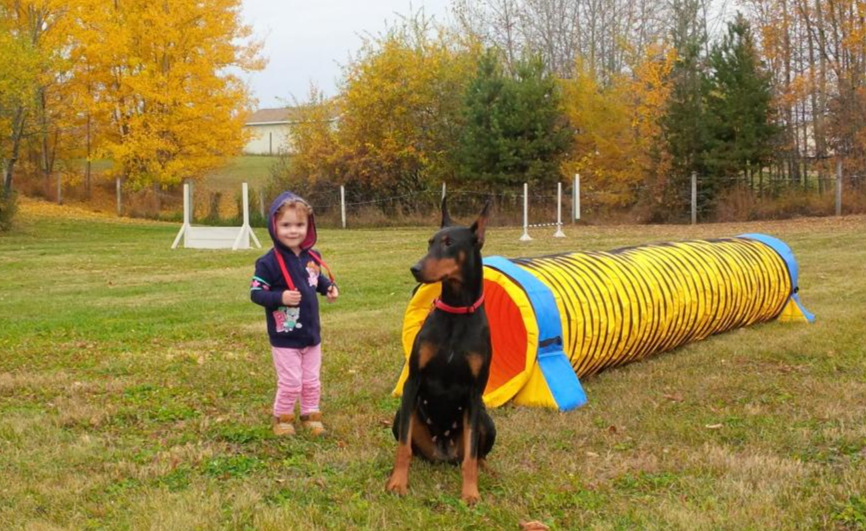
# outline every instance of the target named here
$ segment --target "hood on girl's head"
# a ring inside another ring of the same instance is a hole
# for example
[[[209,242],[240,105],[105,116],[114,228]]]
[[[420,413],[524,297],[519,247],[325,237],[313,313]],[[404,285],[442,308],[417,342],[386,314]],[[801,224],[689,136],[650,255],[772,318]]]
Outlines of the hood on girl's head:
[[[286,191],[279,195],[272,204],[269,211],[268,224],[268,230],[275,247],[284,251],[289,252],[291,251],[279,241],[276,235],[276,219],[277,211],[284,202],[291,200],[299,201],[308,204],[303,198],[291,192]],[[317,240],[317,236],[314,215],[310,207],[310,214],[308,220],[308,228],[307,235],[301,245],[302,250],[309,250],[314,246]]]

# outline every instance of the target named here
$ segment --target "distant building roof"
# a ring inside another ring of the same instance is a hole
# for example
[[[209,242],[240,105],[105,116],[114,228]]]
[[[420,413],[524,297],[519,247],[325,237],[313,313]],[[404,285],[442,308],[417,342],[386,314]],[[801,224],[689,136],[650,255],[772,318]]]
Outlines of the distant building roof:
[[[303,108],[298,107],[284,107],[280,108],[270,108],[260,109],[251,114],[247,119],[246,125],[259,125],[282,124],[296,123],[301,120]],[[337,119],[334,115],[331,120]]]
[[[270,108],[260,109],[251,114],[246,121],[246,125],[265,124],[272,124],[289,123],[295,120],[291,118],[296,118],[298,111],[296,108],[288,107],[282,108]]]

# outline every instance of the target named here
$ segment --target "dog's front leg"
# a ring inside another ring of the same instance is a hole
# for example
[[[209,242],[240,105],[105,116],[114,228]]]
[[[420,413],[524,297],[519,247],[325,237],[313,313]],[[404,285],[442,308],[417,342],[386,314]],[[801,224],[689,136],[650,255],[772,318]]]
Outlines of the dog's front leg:
[[[464,447],[462,467],[462,491],[461,498],[467,505],[472,506],[480,500],[480,496],[478,488],[478,471],[479,465],[478,461],[479,439],[480,404],[482,397],[473,389],[463,421],[463,437]]]
[[[412,458],[412,432],[413,418],[415,414],[415,405],[417,401],[418,385],[417,378],[410,376],[404,385],[397,430],[398,444],[394,467],[386,486],[386,490],[404,496],[408,490],[408,476],[409,468]]]

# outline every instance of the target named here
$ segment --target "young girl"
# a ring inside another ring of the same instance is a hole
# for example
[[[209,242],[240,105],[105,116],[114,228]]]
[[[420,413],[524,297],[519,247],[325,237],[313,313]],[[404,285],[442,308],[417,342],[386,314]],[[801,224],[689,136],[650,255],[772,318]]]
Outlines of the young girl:
[[[333,279],[321,274],[321,265],[327,269],[318,253],[312,250],[317,238],[312,208],[301,198],[289,192],[284,192],[272,204],[269,215],[269,231],[275,247],[257,260],[254,276],[251,283],[251,300],[265,308],[268,331],[277,378],[277,387],[273,410],[273,429],[276,436],[294,435],[294,406],[300,398],[301,425],[315,436],[323,436],[325,431],[320,410],[320,392],[321,344],[318,300],[315,293],[324,294],[329,302],[333,302],[340,296]]]

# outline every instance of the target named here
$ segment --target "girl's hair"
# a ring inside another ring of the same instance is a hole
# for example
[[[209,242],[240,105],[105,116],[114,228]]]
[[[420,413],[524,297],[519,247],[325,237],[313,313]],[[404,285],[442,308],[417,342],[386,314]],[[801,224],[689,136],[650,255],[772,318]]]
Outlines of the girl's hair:
[[[276,212],[274,217],[278,218],[282,216],[284,212],[291,209],[296,210],[308,218],[313,213],[313,209],[309,204],[302,200],[297,198],[290,198],[281,203]]]

